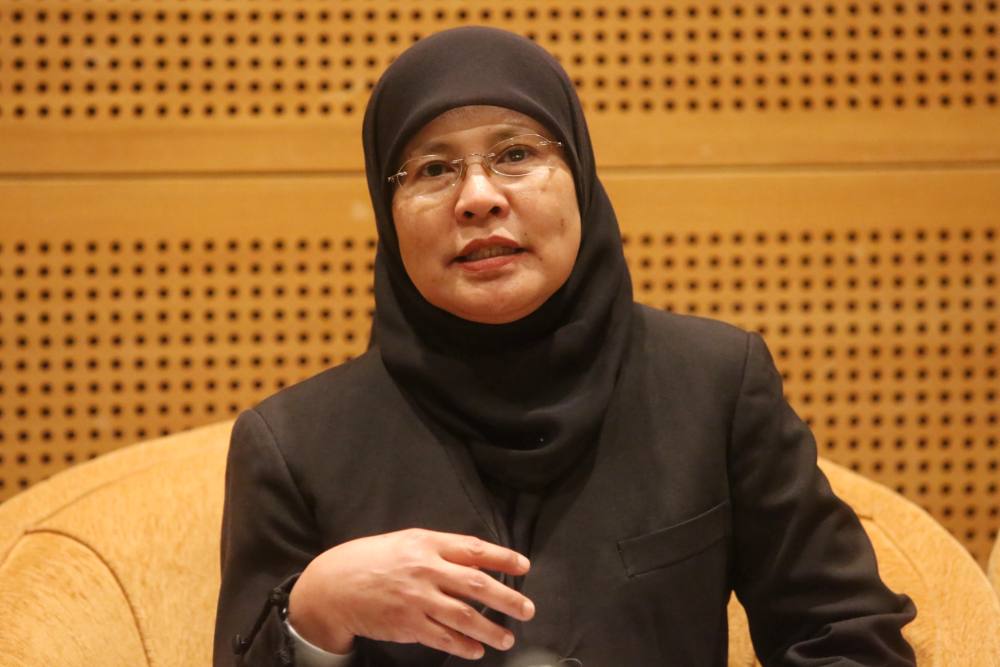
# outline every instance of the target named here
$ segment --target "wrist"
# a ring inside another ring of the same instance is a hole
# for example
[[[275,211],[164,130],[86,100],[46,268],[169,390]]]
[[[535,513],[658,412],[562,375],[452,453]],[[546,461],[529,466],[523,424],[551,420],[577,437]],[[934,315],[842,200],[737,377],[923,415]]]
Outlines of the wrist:
[[[289,596],[286,619],[288,623],[299,637],[316,647],[328,652],[342,655],[350,653],[353,649],[354,639],[354,634],[334,623],[332,628],[328,622],[315,622],[314,616],[303,609],[303,603],[296,591],[300,593],[298,581]],[[322,620],[328,621],[329,614],[327,618]]]
[[[295,666],[300,667],[341,667],[346,664],[343,660],[353,655],[353,649],[343,653],[336,652],[319,647],[302,637],[286,617],[283,622],[285,630],[290,637],[294,645],[295,657]]]

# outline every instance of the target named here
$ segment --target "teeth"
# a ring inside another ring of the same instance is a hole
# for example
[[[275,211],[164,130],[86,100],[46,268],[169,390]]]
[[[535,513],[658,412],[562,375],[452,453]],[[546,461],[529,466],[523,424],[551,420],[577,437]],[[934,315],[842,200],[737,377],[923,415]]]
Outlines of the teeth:
[[[466,261],[477,261],[503,255],[515,254],[518,249],[504,246],[492,246],[479,249],[462,258]]]

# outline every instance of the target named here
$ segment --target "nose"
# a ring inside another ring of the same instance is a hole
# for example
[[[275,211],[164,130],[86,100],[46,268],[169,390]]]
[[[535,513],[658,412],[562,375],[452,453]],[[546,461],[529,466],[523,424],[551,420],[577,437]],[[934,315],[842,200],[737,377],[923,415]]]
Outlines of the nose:
[[[457,185],[459,192],[455,207],[455,215],[457,220],[467,222],[477,222],[487,219],[491,216],[502,217],[506,215],[509,209],[509,203],[504,192],[497,187],[484,165],[480,162],[474,162],[466,166],[464,177]]]

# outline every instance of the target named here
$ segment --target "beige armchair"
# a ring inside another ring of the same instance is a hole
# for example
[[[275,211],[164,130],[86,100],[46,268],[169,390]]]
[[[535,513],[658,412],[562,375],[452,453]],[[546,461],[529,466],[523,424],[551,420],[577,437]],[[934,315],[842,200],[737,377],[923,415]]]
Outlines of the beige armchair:
[[[0,505],[0,667],[44,665],[122,667],[186,667],[210,664],[219,564],[218,556],[225,460],[231,421],[125,448],[64,472]],[[961,546],[925,512],[889,490],[829,462],[821,463],[837,492],[856,509],[875,545],[883,577],[893,589],[910,594],[918,608],[918,618],[905,629],[923,667],[994,667],[1000,654],[1000,603],[981,569]],[[744,614],[735,601],[731,603],[731,665],[754,665]]]
[[[1000,595],[1000,535],[998,535],[990,554],[987,567],[987,574],[988,578],[998,595]]]

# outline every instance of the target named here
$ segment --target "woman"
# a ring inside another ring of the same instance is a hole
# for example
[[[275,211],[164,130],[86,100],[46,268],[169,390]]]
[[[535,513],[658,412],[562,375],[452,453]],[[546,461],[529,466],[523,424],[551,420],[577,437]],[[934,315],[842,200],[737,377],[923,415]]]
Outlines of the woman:
[[[747,610],[755,649],[765,664],[915,664],[900,630],[916,613],[908,597],[890,592],[879,580],[871,547],[854,513],[834,496],[817,466],[814,440],[783,399],[780,378],[760,337],[717,322],[663,313],[634,304],[613,209],[596,175],[586,124],[569,78],[553,58],[528,40],[491,28],[460,28],[427,37],[399,57],[375,86],[364,121],[366,169],[378,227],[373,345],[365,355],[280,393],[239,417],[229,452],[215,664],[326,664],[343,664],[384,665],[500,664],[521,649],[540,649],[582,665],[726,664],[726,603],[734,589]]]

